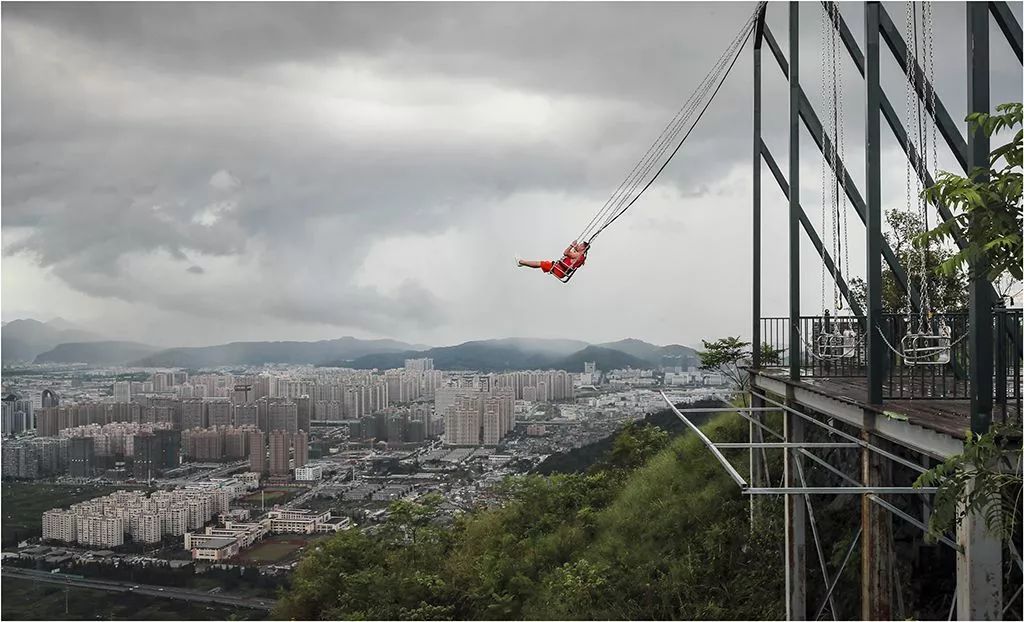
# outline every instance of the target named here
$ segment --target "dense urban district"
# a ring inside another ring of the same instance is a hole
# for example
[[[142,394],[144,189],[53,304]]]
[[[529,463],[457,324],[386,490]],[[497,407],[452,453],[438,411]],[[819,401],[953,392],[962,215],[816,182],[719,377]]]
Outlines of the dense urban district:
[[[2,402],[4,617],[112,617],[261,618],[269,615],[304,555],[338,532],[385,530],[392,513],[427,500],[434,523],[450,523],[463,513],[498,503],[507,476],[541,471],[545,462],[605,439],[625,426],[663,408],[662,390],[676,403],[725,398],[731,393],[724,377],[677,358],[647,369],[601,369],[596,361],[583,361],[582,372],[543,370],[496,372],[438,370],[432,358],[407,358],[401,368],[378,369],[272,364],[202,368],[101,367],[96,365],[40,363],[4,366]]]

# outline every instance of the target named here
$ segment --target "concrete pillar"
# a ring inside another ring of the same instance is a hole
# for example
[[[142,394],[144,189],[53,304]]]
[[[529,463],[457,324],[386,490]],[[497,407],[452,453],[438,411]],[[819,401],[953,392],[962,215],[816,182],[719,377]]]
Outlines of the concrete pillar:
[[[861,550],[861,618],[865,620],[892,620],[893,569],[891,544],[892,532],[891,514],[870,499],[865,493],[861,498],[862,529]],[[892,486],[892,464],[888,459],[866,448],[861,448],[862,480],[865,486]],[[861,433],[861,439],[876,446],[882,446],[885,441],[872,435],[876,413],[865,410],[865,425]]]
[[[963,548],[963,552],[957,554],[957,619],[962,620],[1000,620],[1002,613],[1002,544],[998,535],[988,531],[983,518],[977,511],[965,516],[958,529],[957,541]]]
[[[785,507],[784,512],[785,528],[786,602],[786,620],[805,620],[807,616],[806,601],[807,597],[806,574],[806,508],[802,495],[785,495]],[[797,487],[801,485],[795,461],[802,460],[802,456],[794,450],[785,449],[784,472],[784,487]],[[804,438],[804,421],[796,415],[786,412],[784,418],[784,436],[786,442],[802,442]],[[792,408],[798,408],[792,397],[792,387],[787,389],[787,405]]]

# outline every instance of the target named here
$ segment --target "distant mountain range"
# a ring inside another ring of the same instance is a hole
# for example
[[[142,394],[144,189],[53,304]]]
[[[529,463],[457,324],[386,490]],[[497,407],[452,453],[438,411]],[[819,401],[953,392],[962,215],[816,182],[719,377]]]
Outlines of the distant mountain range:
[[[668,364],[686,366],[700,364],[693,348],[679,345],[660,346],[634,339],[597,344],[577,340],[517,338],[471,341],[457,345],[431,348],[389,339],[366,340],[349,337],[311,342],[291,341],[257,342],[238,342],[206,347],[185,347],[165,349],[143,343],[107,340],[58,318],[45,323],[30,319],[7,322],[2,327],[3,362],[80,363],[115,366],[205,368],[224,366],[275,364],[304,364],[351,367],[359,369],[382,369],[402,367],[406,358],[432,357],[436,369],[452,371],[462,370],[495,371],[535,369],[562,369],[573,372],[583,372],[585,362],[595,362],[599,369],[653,368]]]
[[[42,353],[35,357],[35,363],[84,363],[115,366],[138,360],[158,352],[160,348],[153,346],[134,342],[116,341],[98,341],[81,343],[63,343],[48,351]]]
[[[333,361],[333,366],[345,366],[360,369],[381,369],[401,367],[405,358],[420,357],[432,358],[436,369],[453,371],[460,370],[496,371],[534,369],[561,369],[574,372],[583,372],[585,362],[595,362],[598,368],[605,370],[631,367],[640,369],[658,367],[667,362],[686,366],[698,364],[696,352],[690,348],[678,345],[660,346],[633,339],[591,346],[584,342],[568,340],[503,339],[472,341],[454,346],[433,348],[417,352],[401,352],[370,355],[350,360]]]
[[[48,351],[63,343],[99,341],[102,337],[81,329],[61,318],[56,318],[45,323],[32,319],[19,319],[4,323],[0,335],[0,351],[3,363],[22,362],[33,362],[38,355]]]
[[[287,341],[265,342],[236,342],[223,345],[203,347],[175,348],[163,350],[134,362],[134,366],[153,367],[181,367],[194,368],[239,365],[258,365],[268,363],[293,364],[319,364],[341,359],[350,359],[370,355],[394,352],[417,352],[417,346],[389,339],[363,340],[351,337],[344,337],[337,339],[312,342]]]

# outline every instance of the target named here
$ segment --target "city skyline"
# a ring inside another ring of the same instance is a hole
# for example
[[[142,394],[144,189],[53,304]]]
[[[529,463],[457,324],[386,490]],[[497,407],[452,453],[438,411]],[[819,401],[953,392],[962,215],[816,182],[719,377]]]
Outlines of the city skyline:
[[[753,3],[661,4],[190,5],[14,4],[4,6],[3,59],[3,318],[61,316],[118,339],[184,346],[247,340],[383,337],[437,344],[508,335],[581,338],[595,343],[631,336],[658,343],[697,343],[698,337],[736,333],[746,328],[749,250],[738,234],[749,220],[750,55],[742,53],[728,82],[678,158],[630,215],[604,236],[570,287],[513,266],[513,254],[545,259],[558,253],[582,227],[708,68]],[[966,102],[955,95],[964,69],[962,7],[940,3],[935,8],[938,38],[936,83],[953,118],[962,119]],[[1018,98],[1022,82],[1007,53],[992,53],[992,103]],[[775,188],[765,185],[765,240],[784,234],[784,201]],[[902,205],[902,160],[890,140],[886,152],[886,203]],[[785,143],[785,110],[765,109],[765,140]],[[765,102],[784,102],[785,84],[776,68],[765,63]],[[785,284],[765,289],[764,310],[785,309]],[[803,67],[811,100],[818,98],[816,56],[808,54]],[[852,103],[863,97],[851,63],[843,84]],[[843,6],[855,37],[864,26],[860,6]],[[855,102],[847,116],[850,136],[863,132]],[[767,252],[766,274],[785,263],[783,253]],[[807,23],[816,25],[821,9],[812,3],[801,8]],[[846,159],[859,179],[863,155],[851,152]],[[779,12],[769,12],[769,25],[784,34]],[[886,81],[900,79],[892,63],[883,66]],[[852,227],[851,246],[861,248],[859,227]],[[814,206],[817,189],[805,188],[805,202]],[[803,278],[813,283],[819,271],[809,264]],[[816,293],[807,291],[803,304],[814,310]],[[802,30],[813,45],[817,27]],[[810,150],[808,172],[818,167]]]

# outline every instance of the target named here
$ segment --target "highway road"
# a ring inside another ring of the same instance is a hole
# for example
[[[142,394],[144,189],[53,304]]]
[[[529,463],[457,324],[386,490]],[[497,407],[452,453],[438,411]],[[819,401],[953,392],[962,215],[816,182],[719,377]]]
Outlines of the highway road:
[[[73,587],[124,593],[132,593],[155,597],[254,609],[270,611],[277,602],[273,599],[257,599],[169,586],[160,586],[94,578],[82,578],[60,573],[51,573],[19,568],[2,567],[2,577],[13,578]]]

